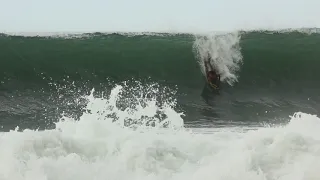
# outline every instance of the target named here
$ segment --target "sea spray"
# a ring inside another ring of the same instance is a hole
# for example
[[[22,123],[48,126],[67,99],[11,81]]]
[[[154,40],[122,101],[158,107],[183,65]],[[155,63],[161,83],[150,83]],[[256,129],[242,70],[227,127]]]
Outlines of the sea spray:
[[[145,126],[162,127],[179,128],[183,127],[183,120],[181,117],[184,113],[177,113],[174,109],[176,106],[175,91],[169,88],[159,86],[159,83],[154,83],[142,84],[140,81],[128,80],[114,86],[110,92],[109,96],[105,96],[102,91],[100,98],[94,96],[95,91],[93,88],[89,96],[83,96],[87,103],[84,114],[79,119],[80,122],[85,116],[98,116],[93,120],[106,120],[124,127]],[[64,119],[68,117],[63,117]]]
[[[200,36],[196,36],[196,39],[193,45],[196,55],[199,64],[201,68],[203,74],[205,74],[205,68],[204,61],[210,58],[210,62],[213,67],[221,76],[221,80],[227,82],[231,85],[238,80],[236,75],[240,69],[240,66],[242,62],[242,57],[240,45],[240,35],[236,32],[234,33],[226,33],[222,34],[212,33],[205,35]]]

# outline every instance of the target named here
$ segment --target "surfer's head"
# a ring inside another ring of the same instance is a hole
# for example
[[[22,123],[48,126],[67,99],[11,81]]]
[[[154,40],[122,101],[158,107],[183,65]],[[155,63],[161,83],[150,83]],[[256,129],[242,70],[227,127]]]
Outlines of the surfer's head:
[[[209,73],[208,71],[208,77],[213,79],[217,77],[216,73],[214,71],[210,71]]]
[[[214,71],[210,71],[209,74],[211,76],[216,76],[216,73]]]

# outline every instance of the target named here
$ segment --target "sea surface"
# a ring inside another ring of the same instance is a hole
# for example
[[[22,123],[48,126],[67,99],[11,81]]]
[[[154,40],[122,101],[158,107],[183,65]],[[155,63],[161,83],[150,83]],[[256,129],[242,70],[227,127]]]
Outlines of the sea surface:
[[[273,180],[320,180],[320,121],[318,117],[320,110],[320,34],[318,29],[307,29],[275,31],[242,31],[199,34],[159,33],[87,33],[55,35],[0,34],[0,180],[132,180]],[[222,84],[220,91],[212,91],[205,82],[203,60],[208,58],[221,75]]]

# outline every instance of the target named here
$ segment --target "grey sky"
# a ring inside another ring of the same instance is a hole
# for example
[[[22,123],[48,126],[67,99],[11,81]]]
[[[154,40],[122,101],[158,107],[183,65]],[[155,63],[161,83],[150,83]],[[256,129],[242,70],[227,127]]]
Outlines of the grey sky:
[[[99,31],[171,31],[186,32],[215,31],[241,29],[272,28],[272,29],[283,28],[320,27],[320,0],[211,0],[105,0],[0,0],[0,32],[34,32]]]

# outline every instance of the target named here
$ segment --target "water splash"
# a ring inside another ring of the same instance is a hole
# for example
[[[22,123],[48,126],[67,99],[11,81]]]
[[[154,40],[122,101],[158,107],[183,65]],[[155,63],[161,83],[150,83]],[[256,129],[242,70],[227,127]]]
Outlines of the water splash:
[[[221,34],[214,33],[203,36],[197,36],[193,46],[200,66],[204,75],[205,73],[204,61],[210,57],[212,66],[221,74],[221,81],[227,81],[231,85],[237,81],[237,77],[236,73],[240,68],[239,66],[242,62],[242,55],[240,51],[240,37],[238,33],[227,33]]]
[[[181,117],[184,113],[178,113],[173,109],[178,105],[174,96],[176,92],[168,88],[162,88],[156,83],[143,85],[140,81],[126,81],[121,84],[115,86],[111,91],[109,96],[100,95],[100,97],[94,97],[95,90],[93,88],[89,96],[85,96],[87,103],[85,110],[79,121],[85,121],[89,119],[94,120],[103,120],[118,124],[122,127],[140,128],[143,127],[155,127],[159,128],[163,127],[174,128],[183,128],[183,120]],[[66,116],[61,119],[71,119]]]

